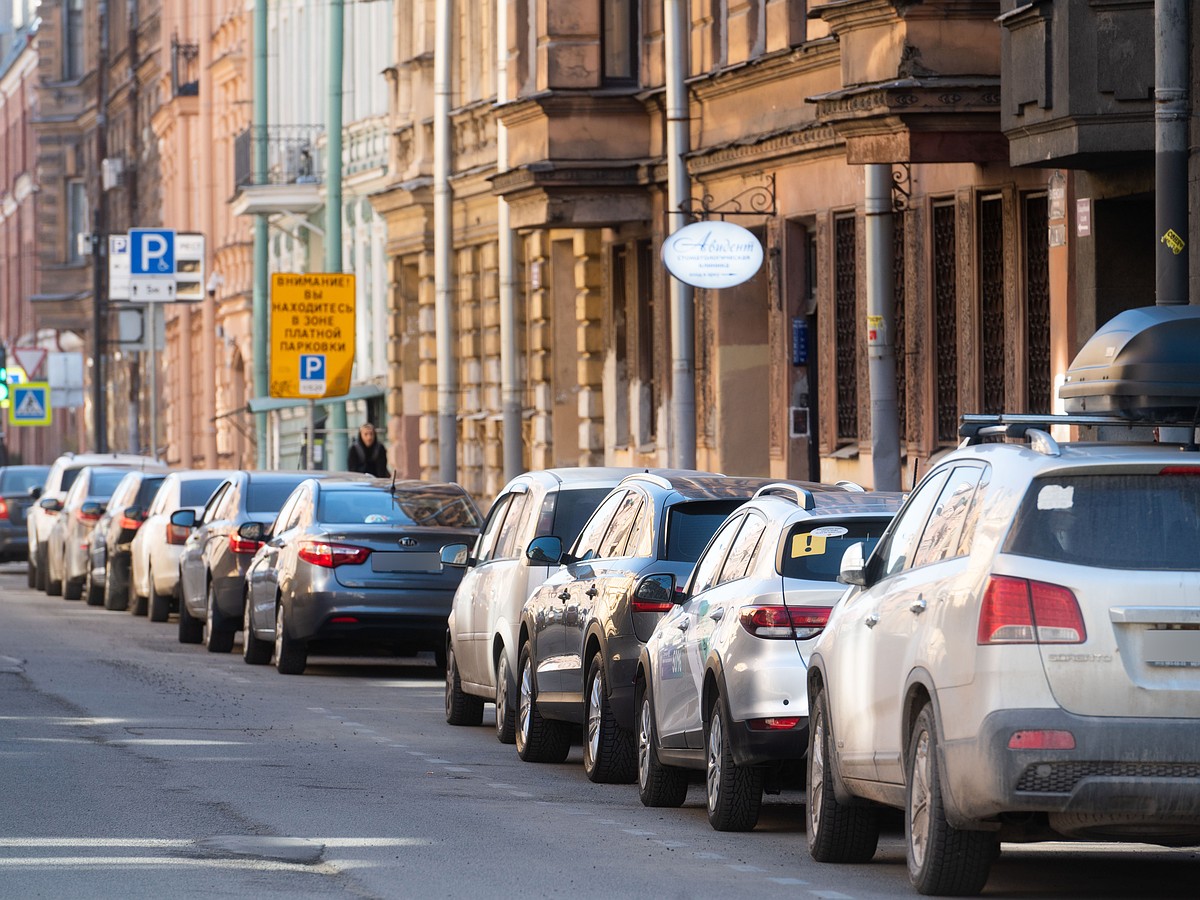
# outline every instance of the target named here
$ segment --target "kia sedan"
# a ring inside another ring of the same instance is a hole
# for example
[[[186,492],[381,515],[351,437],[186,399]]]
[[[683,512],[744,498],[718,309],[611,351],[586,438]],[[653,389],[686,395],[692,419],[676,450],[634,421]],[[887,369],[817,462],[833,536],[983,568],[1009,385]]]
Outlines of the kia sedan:
[[[27,510],[33,502],[33,494],[43,483],[49,471],[49,466],[23,465],[0,467],[0,561],[26,560],[28,556],[28,536],[25,519]]]
[[[303,674],[310,654],[357,653],[396,655],[432,651],[440,664],[444,664],[446,621],[462,570],[441,565],[440,549],[448,543],[475,541],[482,519],[471,497],[458,484],[396,481],[340,474],[323,480],[308,478],[291,493],[269,530],[256,521],[243,524],[238,531],[240,539],[265,541],[247,571],[246,663],[264,664],[273,660],[279,673]]]

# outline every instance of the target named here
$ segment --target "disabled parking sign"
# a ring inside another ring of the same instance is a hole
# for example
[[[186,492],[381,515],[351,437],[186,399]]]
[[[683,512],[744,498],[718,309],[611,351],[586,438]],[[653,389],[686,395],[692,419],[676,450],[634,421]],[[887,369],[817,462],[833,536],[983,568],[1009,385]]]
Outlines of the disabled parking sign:
[[[304,396],[323,397],[326,391],[326,360],[324,354],[302,354],[299,358],[299,393]]]

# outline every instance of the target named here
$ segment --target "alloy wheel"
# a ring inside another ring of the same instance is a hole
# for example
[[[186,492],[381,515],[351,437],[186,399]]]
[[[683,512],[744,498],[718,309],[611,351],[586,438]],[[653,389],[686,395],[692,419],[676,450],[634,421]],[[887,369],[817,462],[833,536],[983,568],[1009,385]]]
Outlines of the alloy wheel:
[[[721,769],[721,761],[723,753],[723,738],[721,717],[714,708],[710,723],[708,747],[707,774],[707,803],[710,812],[716,810],[720,797]]]
[[[592,760],[597,760],[600,750],[600,734],[602,722],[603,687],[602,678],[598,672],[596,677],[592,679],[588,694],[587,717],[587,733],[588,751]]]
[[[824,756],[825,724],[823,713],[818,709],[815,714],[813,724],[813,737],[810,752],[810,762],[808,778],[808,795],[807,810],[809,823],[809,834],[815,834],[821,823],[821,813],[825,792],[825,781],[826,777]]]
[[[529,661],[521,667],[519,691],[518,722],[518,730],[524,743],[528,743],[532,706],[532,680]]]
[[[930,752],[929,732],[923,730],[917,739],[913,763],[913,780],[908,811],[911,839],[911,851],[914,865],[918,868],[923,867],[928,847],[928,841],[930,830],[930,798],[932,778],[932,758]]]

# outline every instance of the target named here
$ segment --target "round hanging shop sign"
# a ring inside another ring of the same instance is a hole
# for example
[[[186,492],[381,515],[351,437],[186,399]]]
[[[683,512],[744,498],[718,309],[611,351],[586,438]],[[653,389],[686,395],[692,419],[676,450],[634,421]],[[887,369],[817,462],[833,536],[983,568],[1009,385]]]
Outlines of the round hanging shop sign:
[[[661,258],[668,271],[682,282],[701,288],[715,289],[731,287],[747,281],[760,269],[763,258],[763,248],[759,241],[751,232],[740,226],[722,221],[704,221],[685,226],[668,237],[662,245]]]

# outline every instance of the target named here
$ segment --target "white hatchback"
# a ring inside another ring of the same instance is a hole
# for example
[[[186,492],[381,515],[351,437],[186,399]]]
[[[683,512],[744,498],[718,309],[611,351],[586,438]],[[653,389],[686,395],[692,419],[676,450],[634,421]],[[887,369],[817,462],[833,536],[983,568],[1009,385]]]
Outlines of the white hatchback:
[[[1057,443],[1033,417],[992,417],[1021,444],[966,441],[927,474],[868,559],[853,545],[843,558],[841,579],[853,585],[837,606],[810,659],[809,850],[820,861],[864,861],[876,852],[880,805],[904,809],[909,877],[922,894],[967,894],[982,890],[1001,841],[1092,840],[1200,844],[1200,454],[1158,444]]]

